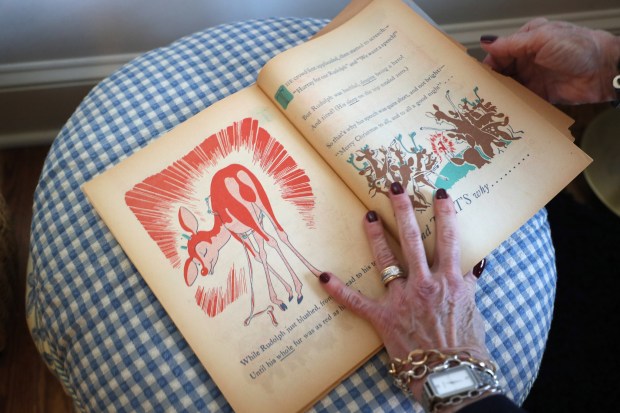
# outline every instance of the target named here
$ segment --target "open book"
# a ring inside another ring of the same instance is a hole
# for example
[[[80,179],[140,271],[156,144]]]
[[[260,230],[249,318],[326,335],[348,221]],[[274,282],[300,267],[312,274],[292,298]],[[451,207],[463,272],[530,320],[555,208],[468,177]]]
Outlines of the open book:
[[[303,411],[381,348],[381,342],[371,327],[325,295],[316,278],[327,269],[369,296],[379,297],[384,291],[360,222],[369,208],[378,211],[393,237],[397,232],[387,193],[391,182],[400,181],[409,192],[431,261],[434,242],[433,195],[437,188],[446,188],[455,202],[463,245],[462,268],[465,273],[517,229],[580,172],[591,160],[568,140],[568,119],[508,80],[498,77],[466,54],[464,50],[398,0],[375,0],[336,28],[271,60],[261,71],[256,84],[218,102],[84,185],[85,193],[235,410],[241,412]]]

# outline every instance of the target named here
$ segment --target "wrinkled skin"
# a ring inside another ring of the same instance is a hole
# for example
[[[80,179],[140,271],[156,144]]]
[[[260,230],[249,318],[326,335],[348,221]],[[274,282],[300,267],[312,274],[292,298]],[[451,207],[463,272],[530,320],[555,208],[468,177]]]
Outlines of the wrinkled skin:
[[[527,23],[515,33],[506,37],[501,37],[491,43],[481,42],[481,46],[488,54],[483,61],[488,64],[496,71],[513,77],[540,96],[553,103],[568,104],[593,103],[615,100],[615,94],[612,84],[613,77],[617,74],[620,55],[620,39],[605,31],[594,30],[560,21],[549,21],[543,18],[537,18]]]
[[[391,358],[406,358],[409,352],[415,349],[440,349],[446,351],[466,350],[478,359],[491,360],[485,345],[485,335],[482,317],[475,303],[476,277],[470,272],[464,275],[460,271],[460,253],[455,212],[451,198],[435,200],[436,228],[436,245],[434,263],[430,268],[427,262],[420,232],[409,197],[405,194],[390,195],[399,229],[400,244],[405,262],[399,263],[387,242],[380,219],[374,222],[364,221],[365,228],[378,268],[382,269],[389,266],[398,264],[407,269],[408,278],[398,278],[388,284],[386,293],[378,300],[374,300],[347,286],[335,276],[330,276],[324,287],[337,301],[359,316],[369,321],[380,335]],[[418,401],[422,392],[422,382],[416,381],[412,388],[415,397]]]

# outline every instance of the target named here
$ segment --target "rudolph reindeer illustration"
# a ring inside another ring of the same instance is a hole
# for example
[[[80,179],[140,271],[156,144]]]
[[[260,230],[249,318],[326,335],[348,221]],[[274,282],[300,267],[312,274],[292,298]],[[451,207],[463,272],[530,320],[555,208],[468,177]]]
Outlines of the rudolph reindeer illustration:
[[[187,243],[188,256],[184,266],[185,283],[190,286],[194,283],[199,273],[204,276],[213,273],[220,251],[232,237],[243,245],[247,260],[251,292],[251,303],[250,314],[243,324],[248,325],[255,316],[265,313],[269,314],[273,324],[277,325],[272,306],[255,312],[254,282],[251,256],[261,264],[265,273],[270,301],[284,311],[288,306],[278,298],[272,283],[271,274],[275,275],[288,293],[289,303],[293,298],[292,288],[269,264],[268,255],[265,244],[277,252],[291,276],[297,298],[297,304],[303,300],[302,284],[280,247],[278,240],[265,229],[263,222],[265,217],[272,223],[279,240],[286,245],[315,276],[319,276],[321,272],[308,262],[292,245],[287,234],[275,217],[271,204],[264,189],[256,176],[244,166],[237,164],[232,164],[217,171],[212,178],[210,188],[211,209],[214,216],[214,223],[211,229],[204,231],[199,230],[198,220],[191,211],[184,207],[180,207],[178,216],[181,227],[192,235]],[[252,242],[250,237],[256,242],[256,249]]]

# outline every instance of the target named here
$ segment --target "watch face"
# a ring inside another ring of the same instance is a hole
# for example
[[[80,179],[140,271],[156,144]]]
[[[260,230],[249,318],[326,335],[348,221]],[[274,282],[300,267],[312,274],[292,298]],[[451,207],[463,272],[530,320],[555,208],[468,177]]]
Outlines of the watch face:
[[[470,368],[466,366],[458,366],[444,371],[431,374],[428,378],[428,383],[437,397],[448,397],[452,395],[460,393],[466,390],[475,389],[477,386],[477,382]]]

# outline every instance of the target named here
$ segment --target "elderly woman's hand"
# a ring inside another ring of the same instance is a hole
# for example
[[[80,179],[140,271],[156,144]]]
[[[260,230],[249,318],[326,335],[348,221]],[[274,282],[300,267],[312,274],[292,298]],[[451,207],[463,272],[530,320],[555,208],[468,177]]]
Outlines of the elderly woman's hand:
[[[382,339],[391,358],[404,359],[414,349],[436,349],[444,351],[467,351],[475,358],[488,360],[482,317],[474,302],[476,277],[472,272],[462,275],[460,268],[460,251],[453,202],[443,188],[437,191],[434,205],[436,221],[436,250],[433,264],[429,267],[427,262],[420,232],[409,197],[398,182],[391,186],[391,199],[399,230],[400,245],[406,262],[399,263],[388,245],[381,222],[373,211],[366,215],[365,227],[378,268],[382,269],[390,266],[402,264],[406,267],[407,278],[396,278],[387,285],[387,293],[379,300],[373,300],[348,287],[338,278],[325,273],[319,277],[325,288],[335,300],[372,324]],[[423,385],[416,379],[411,388],[416,399],[420,400]],[[480,276],[481,269],[478,265],[474,272]]]
[[[569,23],[538,18],[529,22],[512,35],[498,38],[492,35],[481,36],[481,46],[488,54],[484,61],[497,71],[506,75],[512,76],[537,94],[553,103],[577,104],[582,103],[593,103],[615,100],[615,94],[612,81],[617,74],[620,55],[620,39],[605,31],[588,29]]]

